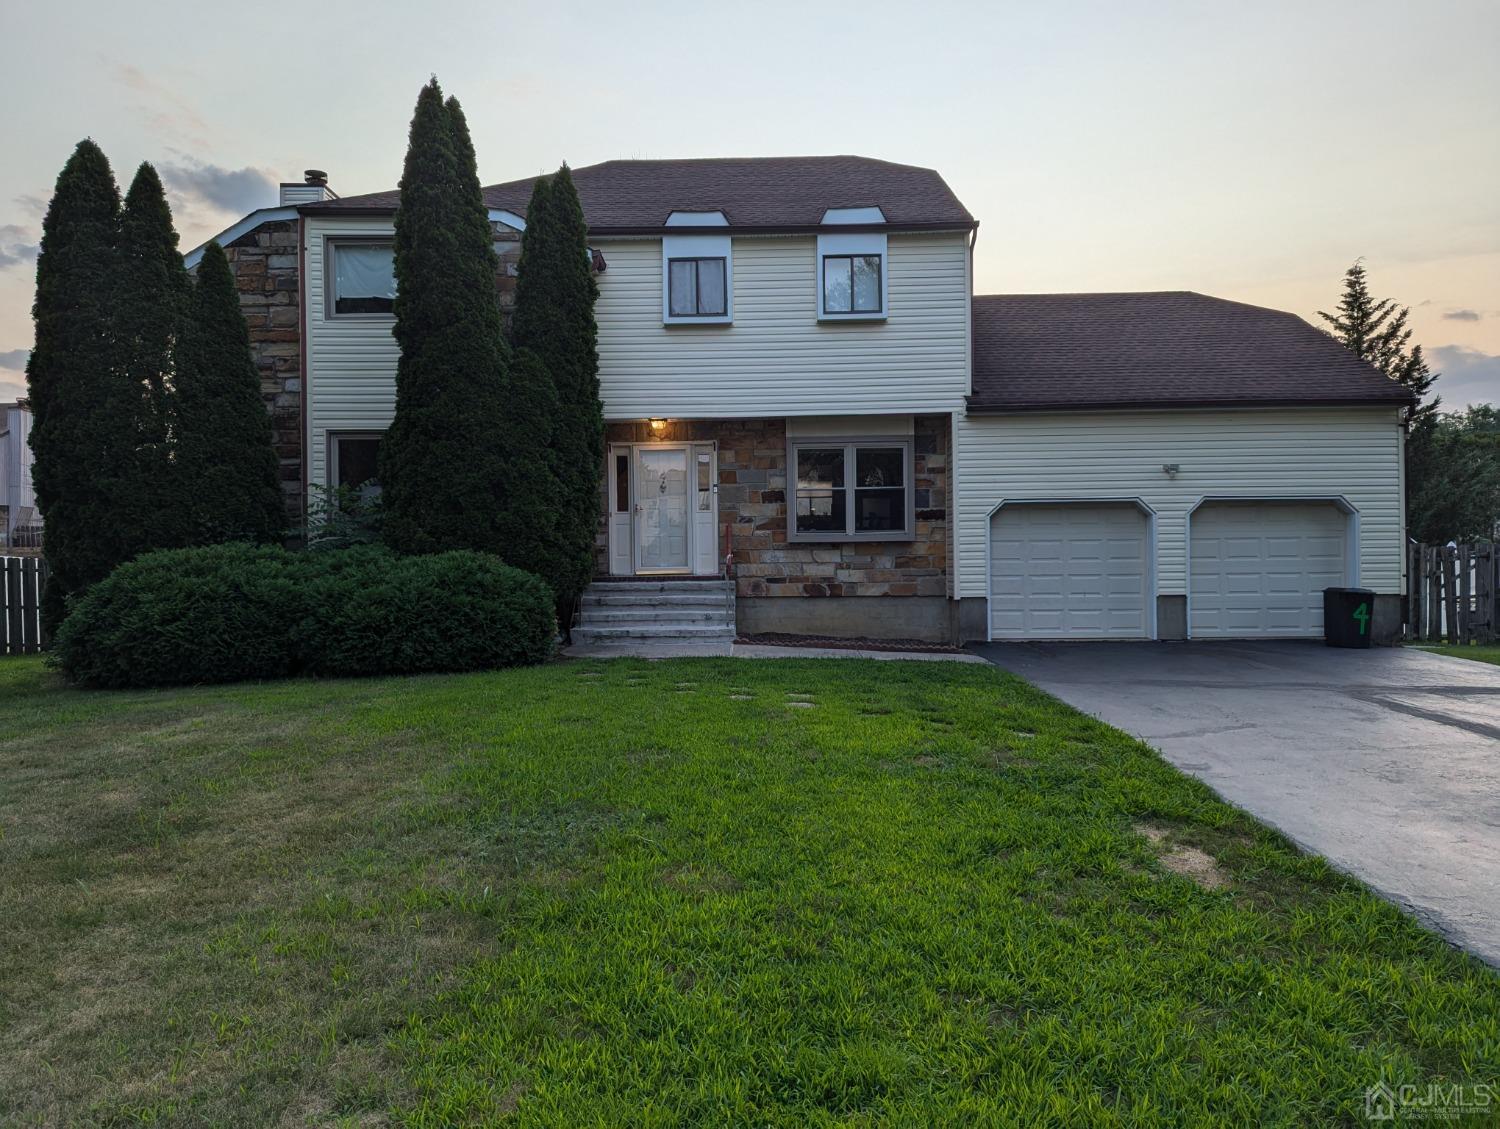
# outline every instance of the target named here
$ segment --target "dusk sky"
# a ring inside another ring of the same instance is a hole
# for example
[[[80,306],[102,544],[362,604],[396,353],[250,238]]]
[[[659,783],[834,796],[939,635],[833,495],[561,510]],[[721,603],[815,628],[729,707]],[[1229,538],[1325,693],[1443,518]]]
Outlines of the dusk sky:
[[[486,184],[612,158],[854,153],[937,168],[981,223],[975,261],[978,292],[1188,289],[1314,315],[1337,302],[1343,270],[1363,255],[1376,293],[1411,306],[1416,337],[1444,375],[1437,388],[1451,407],[1500,397],[1500,2],[1330,0],[1242,3],[745,4],[701,7],[610,3],[244,5],[205,0],[140,4],[0,1],[0,100],[0,401],[21,393],[40,220],[58,171],[79,138],[92,135],[110,157],[123,189],[140,160],[156,162],[168,186],[185,251],[276,196],[276,182],[318,166],[342,195],[395,186],[415,94],[431,72],[464,104]]]

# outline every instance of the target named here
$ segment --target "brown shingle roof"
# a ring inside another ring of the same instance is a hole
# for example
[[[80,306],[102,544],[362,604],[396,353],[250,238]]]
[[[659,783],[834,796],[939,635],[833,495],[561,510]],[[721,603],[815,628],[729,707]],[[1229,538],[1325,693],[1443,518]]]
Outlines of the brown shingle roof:
[[[975,221],[935,170],[855,156],[817,156],[813,157],[726,158],[671,160],[615,160],[571,170],[590,229],[595,234],[660,230],[672,211],[723,211],[732,229],[769,229],[818,227],[827,208],[880,206],[890,226],[971,228]],[[304,206],[304,212],[393,211],[400,195],[394,190]],[[535,177],[484,188],[486,206],[525,215]]]
[[[1411,393],[1294,314],[1187,292],[994,295],[973,298],[973,391],[967,402],[971,413],[1106,408],[1408,403]]]

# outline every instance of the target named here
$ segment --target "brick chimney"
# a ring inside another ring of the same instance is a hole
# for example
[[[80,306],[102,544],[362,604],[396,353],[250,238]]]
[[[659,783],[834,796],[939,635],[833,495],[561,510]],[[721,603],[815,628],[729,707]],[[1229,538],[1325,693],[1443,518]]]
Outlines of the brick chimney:
[[[304,182],[284,182],[280,184],[279,202],[281,206],[293,206],[321,202],[334,197],[328,187],[327,175],[323,170],[309,169],[304,173]]]

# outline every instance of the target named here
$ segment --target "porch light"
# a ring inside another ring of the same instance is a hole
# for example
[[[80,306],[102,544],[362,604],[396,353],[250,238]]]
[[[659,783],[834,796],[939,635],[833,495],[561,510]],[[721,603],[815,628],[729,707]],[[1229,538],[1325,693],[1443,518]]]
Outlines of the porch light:
[[[663,432],[666,428],[668,420],[661,418],[649,418],[649,426],[653,432],[659,434]]]

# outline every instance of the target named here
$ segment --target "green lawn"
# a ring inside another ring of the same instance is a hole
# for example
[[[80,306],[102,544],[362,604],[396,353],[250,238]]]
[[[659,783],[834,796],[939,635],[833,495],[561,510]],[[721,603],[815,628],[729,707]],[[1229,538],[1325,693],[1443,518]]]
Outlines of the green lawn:
[[[342,1124],[721,1125],[1363,1124],[1362,1090],[1375,1082],[1500,1081],[1500,978],[1177,773],[1145,747],[986,666],[852,661],[579,662],[485,676],[239,686],[163,693],[80,693],[26,659],[0,663],[0,1124]]]
[[[1500,665],[1500,645],[1422,645],[1419,649],[1442,655]]]

